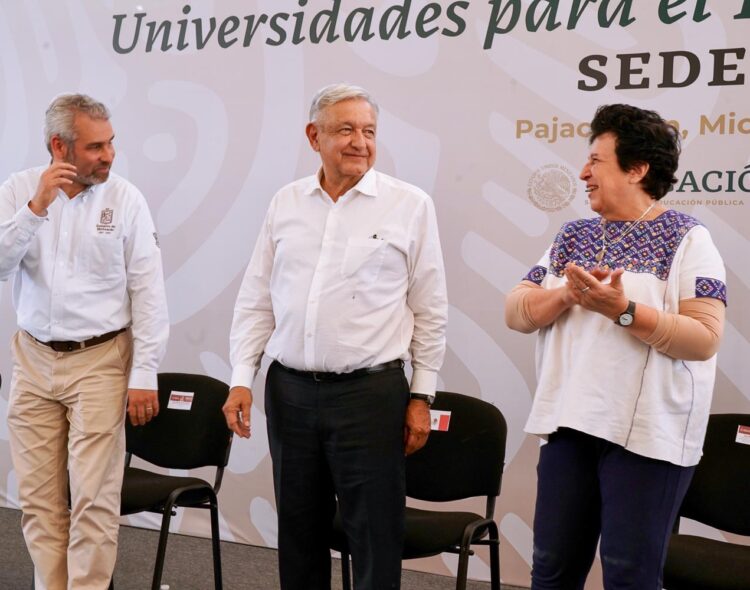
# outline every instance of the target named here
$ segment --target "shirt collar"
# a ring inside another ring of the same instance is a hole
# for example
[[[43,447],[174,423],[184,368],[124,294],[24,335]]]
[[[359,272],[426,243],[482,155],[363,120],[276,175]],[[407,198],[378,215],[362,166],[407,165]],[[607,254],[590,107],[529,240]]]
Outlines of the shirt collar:
[[[359,193],[368,196],[377,197],[377,182],[375,169],[371,167],[360,180],[351,190],[355,190]],[[322,166],[315,175],[310,177],[310,181],[304,190],[304,195],[312,195],[318,193],[325,194],[320,182],[322,171]]]
[[[104,183],[94,184],[88,186],[75,196],[74,199],[79,199],[83,202],[87,201],[90,196],[94,195]],[[66,199],[68,198],[66,195]]]
[[[358,184],[354,188],[364,195],[375,197],[377,196],[377,189],[376,174],[374,168],[370,168],[360,180]]]
[[[78,197],[80,197],[82,201],[86,201],[89,196],[93,195],[100,185],[101,184],[95,184],[89,186],[79,193]]]

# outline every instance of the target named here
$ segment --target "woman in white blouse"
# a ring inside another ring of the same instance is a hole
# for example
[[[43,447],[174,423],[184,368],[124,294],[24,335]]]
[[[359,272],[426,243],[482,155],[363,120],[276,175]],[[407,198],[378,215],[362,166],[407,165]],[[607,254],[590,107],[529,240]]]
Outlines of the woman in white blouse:
[[[725,268],[706,228],[690,216],[661,206],[659,201],[673,186],[680,152],[679,132],[654,112],[626,105],[600,106],[592,123],[589,157],[581,173],[595,217],[565,223],[544,255],[506,299],[506,322],[510,328],[527,333],[538,330],[537,359],[538,388],[525,430],[547,440],[540,452],[532,576],[533,590],[583,588],[599,539],[605,589],[659,590],[669,535],[702,448],[714,384],[717,351],[723,327],[726,299]]]

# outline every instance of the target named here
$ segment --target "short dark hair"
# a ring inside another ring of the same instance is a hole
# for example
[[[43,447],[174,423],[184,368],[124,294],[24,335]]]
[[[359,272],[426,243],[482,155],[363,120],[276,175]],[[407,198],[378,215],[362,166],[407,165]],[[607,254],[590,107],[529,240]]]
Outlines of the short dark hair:
[[[613,104],[599,107],[596,112],[591,124],[592,133],[590,137],[590,143],[605,133],[612,133],[615,137],[615,151],[620,168],[625,171],[629,171],[639,164],[648,164],[649,170],[641,182],[642,189],[656,199],[662,199],[677,181],[675,175],[681,150],[679,131],[675,126],[668,123],[654,111],[646,110],[624,104]]]

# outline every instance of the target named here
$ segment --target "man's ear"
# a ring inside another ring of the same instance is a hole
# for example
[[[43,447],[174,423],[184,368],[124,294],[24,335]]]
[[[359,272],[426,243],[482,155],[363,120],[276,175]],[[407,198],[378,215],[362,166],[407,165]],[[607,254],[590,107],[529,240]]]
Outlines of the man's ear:
[[[58,135],[54,135],[50,141],[50,145],[52,156],[53,161],[59,161],[64,160],[68,155],[69,147],[67,143]]]
[[[319,133],[316,124],[312,122],[307,124],[305,131],[307,137],[310,145],[314,151],[318,152],[320,150],[319,143]]]

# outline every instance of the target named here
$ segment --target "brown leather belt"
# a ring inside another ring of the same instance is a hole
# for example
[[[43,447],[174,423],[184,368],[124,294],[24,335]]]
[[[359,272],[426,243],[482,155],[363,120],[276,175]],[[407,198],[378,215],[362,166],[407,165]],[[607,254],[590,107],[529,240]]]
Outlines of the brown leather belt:
[[[35,341],[52,349],[57,352],[70,352],[80,350],[106,342],[114,338],[126,330],[128,328],[123,328],[118,330],[117,330],[79,342],[73,341],[56,341],[44,342],[36,338],[29,334]]]
[[[403,360],[394,360],[369,367],[357,369],[347,373],[322,372],[314,371],[304,371],[290,368],[276,361],[274,361],[280,368],[291,374],[312,379],[315,381],[341,381],[349,379],[357,378],[381,372],[392,369],[403,368],[404,364]]]

